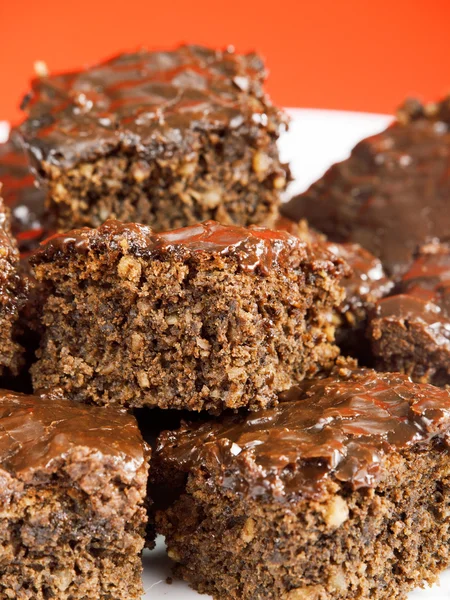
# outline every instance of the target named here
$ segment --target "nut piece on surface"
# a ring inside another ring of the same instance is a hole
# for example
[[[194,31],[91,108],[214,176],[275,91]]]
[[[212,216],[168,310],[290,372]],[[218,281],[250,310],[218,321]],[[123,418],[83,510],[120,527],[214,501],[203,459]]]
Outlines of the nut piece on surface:
[[[255,522],[252,518],[248,518],[245,523],[241,533],[241,538],[244,542],[245,543],[249,543],[254,539],[255,533]]]
[[[315,586],[310,586],[301,588],[297,588],[292,590],[285,595],[285,600],[320,600],[325,597],[322,592],[324,591],[322,586],[319,585]]]
[[[137,282],[140,278],[142,269],[140,262],[136,259],[130,256],[123,256],[120,260],[117,268],[118,274],[122,279],[126,279],[130,281]]]
[[[348,519],[349,515],[349,509],[346,501],[340,496],[336,496],[330,500],[326,508],[324,515],[325,520],[328,527],[333,528],[338,528]]]

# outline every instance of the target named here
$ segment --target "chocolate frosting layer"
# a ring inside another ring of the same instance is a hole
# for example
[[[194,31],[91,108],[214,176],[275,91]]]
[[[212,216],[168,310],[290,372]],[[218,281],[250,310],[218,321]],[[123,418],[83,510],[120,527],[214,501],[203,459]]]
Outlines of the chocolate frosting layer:
[[[213,221],[207,221],[203,223],[162,233],[154,233],[150,227],[137,224],[125,224],[115,220],[109,220],[97,229],[84,228],[64,234],[57,234],[45,242],[40,250],[31,257],[32,264],[50,261],[57,255],[65,255],[82,252],[111,251],[127,252],[138,256],[164,260],[172,258],[180,260],[188,260],[190,256],[198,254],[228,257],[235,260],[243,271],[267,274],[271,269],[279,267],[284,269],[298,265],[300,260],[307,259],[316,261],[316,266],[330,266],[330,261],[345,273],[345,264],[321,247],[312,247],[286,232],[272,230],[262,227],[252,226],[247,228],[235,226],[225,226]]]
[[[37,248],[40,242],[55,228],[51,226],[51,217],[45,213],[45,191],[38,186],[35,178],[31,171],[28,159],[22,147],[16,130],[12,130],[9,141],[0,145],[0,181],[3,185],[2,194],[6,205],[11,211],[11,230],[16,239],[21,253],[26,253]]]
[[[443,348],[450,345],[450,246],[437,244],[431,244],[422,247],[415,261],[396,286],[394,294],[379,301],[376,308],[376,317],[390,319],[389,318],[420,322],[427,328],[430,338]]]
[[[159,52],[142,51],[118,56],[86,70],[36,79],[32,83],[32,91],[22,104],[29,116],[21,129],[37,162],[44,160],[54,165],[71,166],[81,160],[90,160],[120,146],[125,149],[132,147],[143,153],[161,154],[161,144],[175,148],[191,143],[199,131],[218,130],[226,128],[237,129],[245,123],[248,130],[264,128],[273,134],[286,119],[272,105],[261,89],[266,74],[261,60],[256,54],[238,55],[233,50],[217,51],[198,46],[183,46],[173,51]]]
[[[358,243],[380,258],[389,275],[399,276],[409,268],[419,247],[434,239],[449,241],[450,219],[448,200],[450,193],[450,97],[437,104],[423,105],[416,101],[407,102],[399,111],[398,120],[382,133],[365,139],[356,146],[348,159],[334,166],[308,190],[280,207],[284,215],[295,220],[306,218],[310,224],[328,235],[332,241]]]
[[[279,501],[292,501],[303,497],[318,498],[323,494],[327,480],[331,479],[354,489],[374,487],[383,476],[385,459],[389,454],[401,452],[415,445],[425,446],[435,437],[447,445],[450,425],[450,393],[430,385],[412,383],[407,376],[394,373],[378,373],[369,369],[341,370],[328,378],[308,380],[281,395],[279,406],[255,413],[228,416],[214,422],[185,424],[177,431],[164,432],[159,439],[155,457],[156,464],[185,472],[205,468],[222,487],[233,492],[253,497],[270,496]]]
[[[132,478],[144,461],[146,451],[135,418],[124,411],[110,407],[105,409],[77,404],[65,399],[55,391],[33,396],[25,395],[5,390],[0,390],[0,468],[22,480],[28,480],[38,473],[44,471],[53,472],[72,450],[83,448],[100,454],[117,462],[128,477]]]

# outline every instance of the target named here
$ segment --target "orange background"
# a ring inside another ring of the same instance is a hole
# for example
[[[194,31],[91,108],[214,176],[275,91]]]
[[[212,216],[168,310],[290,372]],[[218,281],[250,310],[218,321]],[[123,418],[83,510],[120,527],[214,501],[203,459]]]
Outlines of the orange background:
[[[450,90],[450,0],[225,0],[57,0],[0,0],[0,119],[20,119],[19,101],[27,86],[35,59],[44,60],[52,71],[71,69],[97,61],[124,49],[134,49],[140,46],[169,48],[185,40],[220,47],[232,44],[240,51],[257,50],[266,58],[270,72],[268,90],[279,105],[344,109],[391,113],[406,95],[416,95],[431,100]]]

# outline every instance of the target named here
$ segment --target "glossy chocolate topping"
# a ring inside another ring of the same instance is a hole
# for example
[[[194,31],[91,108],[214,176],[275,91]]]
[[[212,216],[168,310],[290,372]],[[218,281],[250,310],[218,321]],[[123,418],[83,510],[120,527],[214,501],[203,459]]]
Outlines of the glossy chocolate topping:
[[[306,218],[310,224],[328,235],[335,242],[356,242],[380,258],[389,275],[399,276],[409,268],[419,247],[435,239],[446,242],[450,237],[450,212],[447,207],[450,193],[450,101],[447,97],[440,104],[424,105],[412,100],[399,109],[398,121],[381,133],[365,139],[355,147],[349,159],[335,165],[307,191],[281,207],[283,215],[295,220]]]
[[[388,454],[404,450],[416,444],[426,444],[436,437],[447,443],[450,424],[450,396],[448,392],[425,384],[413,384],[405,374],[380,373],[367,369],[343,370],[339,375],[323,379],[308,380],[280,396],[281,403],[273,409],[247,414],[224,417],[215,423],[185,424],[177,431],[165,432],[160,436],[156,453],[156,463],[186,472],[203,467],[212,473],[215,481],[228,490],[254,497],[269,495],[280,501],[296,500],[300,497],[317,498],[323,494],[324,484],[331,478],[355,489],[375,486],[383,475],[385,458]]]
[[[440,345],[449,344],[450,340],[450,249],[447,245],[430,244],[422,248],[417,258],[411,267],[404,275],[396,287],[395,294],[381,300],[377,305],[377,317],[419,321],[429,327],[429,332]]]
[[[169,257],[186,260],[191,256],[197,254],[221,256],[235,259],[242,270],[250,272],[257,270],[265,275],[273,268],[278,266],[284,268],[295,267],[299,260],[309,257],[315,260],[320,267],[320,261],[333,261],[333,256],[324,249],[318,249],[314,252],[311,247],[284,231],[274,231],[261,227],[253,226],[246,228],[235,226],[225,226],[211,220],[200,224],[163,233],[154,233],[150,227],[137,224],[126,224],[113,220],[109,220],[97,229],[84,228],[63,234],[58,234],[47,240],[39,251],[31,258],[31,262],[36,264],[50,260],[60,253],[64,255],[73,253],[108,250],[127,251],[138,256],[163,259]],[[336,266],[344,270],[343,261],[335,260]]]
[[[51,164],[69,166],[81,160],[89,160],[118,147],[136,148],[141,152],[161,152],[161,144],[175,148],[185,143],[190,144],[199,131],[240,128],[245,122],[247,128],[274,130],[285,121],[261,90],[266,73],[261,59],[256,54],[238,55],[231,50],[217,51],[197,46],[183,46],[173,51],[161,52],[142,51],[130,54],[122,54],[87,70],[40,78],[33,81],[31,94],[25,99],[23,106],[30,117],[21,128],[37,161],[45,160]]]
[[[35,178],[30,169],[29,163],[25,153],[20,144],[17,132],[13,130],[8,141],[0,146],[0,181],[3,185],[2,193],[6,206],[11,210],[11,229],[18,242],[19,249],[22,253],[26,253],[37,248],[41,240],[48,236],[52,229],[50,219],[45,210],[45,193],[43,189],[38,187]]]
[[[134,417],[123,411],[109,407],[108,410],[77,404],[63,398],[55,392],[44,393],[38,396],[31,396],[0,389],[0,468],[23,480],[31,478],[35,473],[43,471],[53,471],[73,450],[84,448],[114,460],[122,467],[128,477],[132,478],[145,459],[144,445]]]

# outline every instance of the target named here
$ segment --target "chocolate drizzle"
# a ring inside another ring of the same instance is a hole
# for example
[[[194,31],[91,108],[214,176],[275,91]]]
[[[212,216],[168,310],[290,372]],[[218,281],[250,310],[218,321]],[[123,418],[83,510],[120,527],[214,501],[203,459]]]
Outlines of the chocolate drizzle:
[[[224,226],[212,220],[192,226],[157,234],[149,227],[137,224],[126,224],[113,220],[109,220],[96,230],[85,228],[64,234],[57,234],[46,241],[42,247],[30,260],[34,264],[51,260],[58,253],[64,254],[93,252],[105,249],[127,252],[147,258],[163,259],[168,256],[186,260],[197,253],[226,257],[236,260],[241,270],[266,274],[274,267],[288,268],[298,265],[299,257],[305,257],[312,251],[309,246],[290,234],[280,231],[276,232],[262,227],[253,226],[246,228],[234,226]],[[333,261],[333,256],[324,249],[316,248],[315,252],[316,266],[320,267],[320,261]],[[336,259],[336,265],[344,271],[345,267],[343,262]]]
[[[29,396],[0,389],[0,468],[20,479],[28,480],[40,471],[55,471],[68,454],[73,450],[84,449],[98,453],[120,463],[131,479],[145,460],[145,448],[134,417],[121,410],[110,407],[106,410],[98,407],[90,407],[63,399],[59,394],[54,392],[44,393],[38,396]]]
[[[268,128],[270,114],[280,127],[286,120],[272,105],[261,89],[266,74],[261,60],[256,54],[238,55],[231,50],[217,51],[197,46],[183,46],[171,52],[149,52],[144,50],[130,54],[122,54],[87,70],[41,78],[33,81],[32,92],[24,101],[23,106],[30,116],[22,127],[26,140],[37,161],[44,160],[54,165],[72,166],[80,160],[90,160],[99,154],[103,155],[120,146],[125,149],[132,147],[143,153],[151,153],[152,142],[156,154],[162,143],[175,148],[184,143],[190,144],[190,135],[201,130],[237,129],[245,122],[250,129]]]
[[[306,380],[300,385],[280,395],[280,405],[272,409],[249,414],[229,416],[213,423],[185,424],[177,431],[164,433],[160,436],[155,460],[165,466],[187,472],[203,468],[212,473],[215,481],[228,490],[253,497],[269,495],[281,502],[301,498],[319,498],[324,492],[326,481],[331,479],[354,489],[374,487],[383,476],[385,459],[391,453],[403,452],[414,445],[427,445],[434,437],[447,442],[450,425],[450,396],[448,392],[429,385],[414,384],[406,375],[375,372],[369,369],[345,370],[326,379]]]

